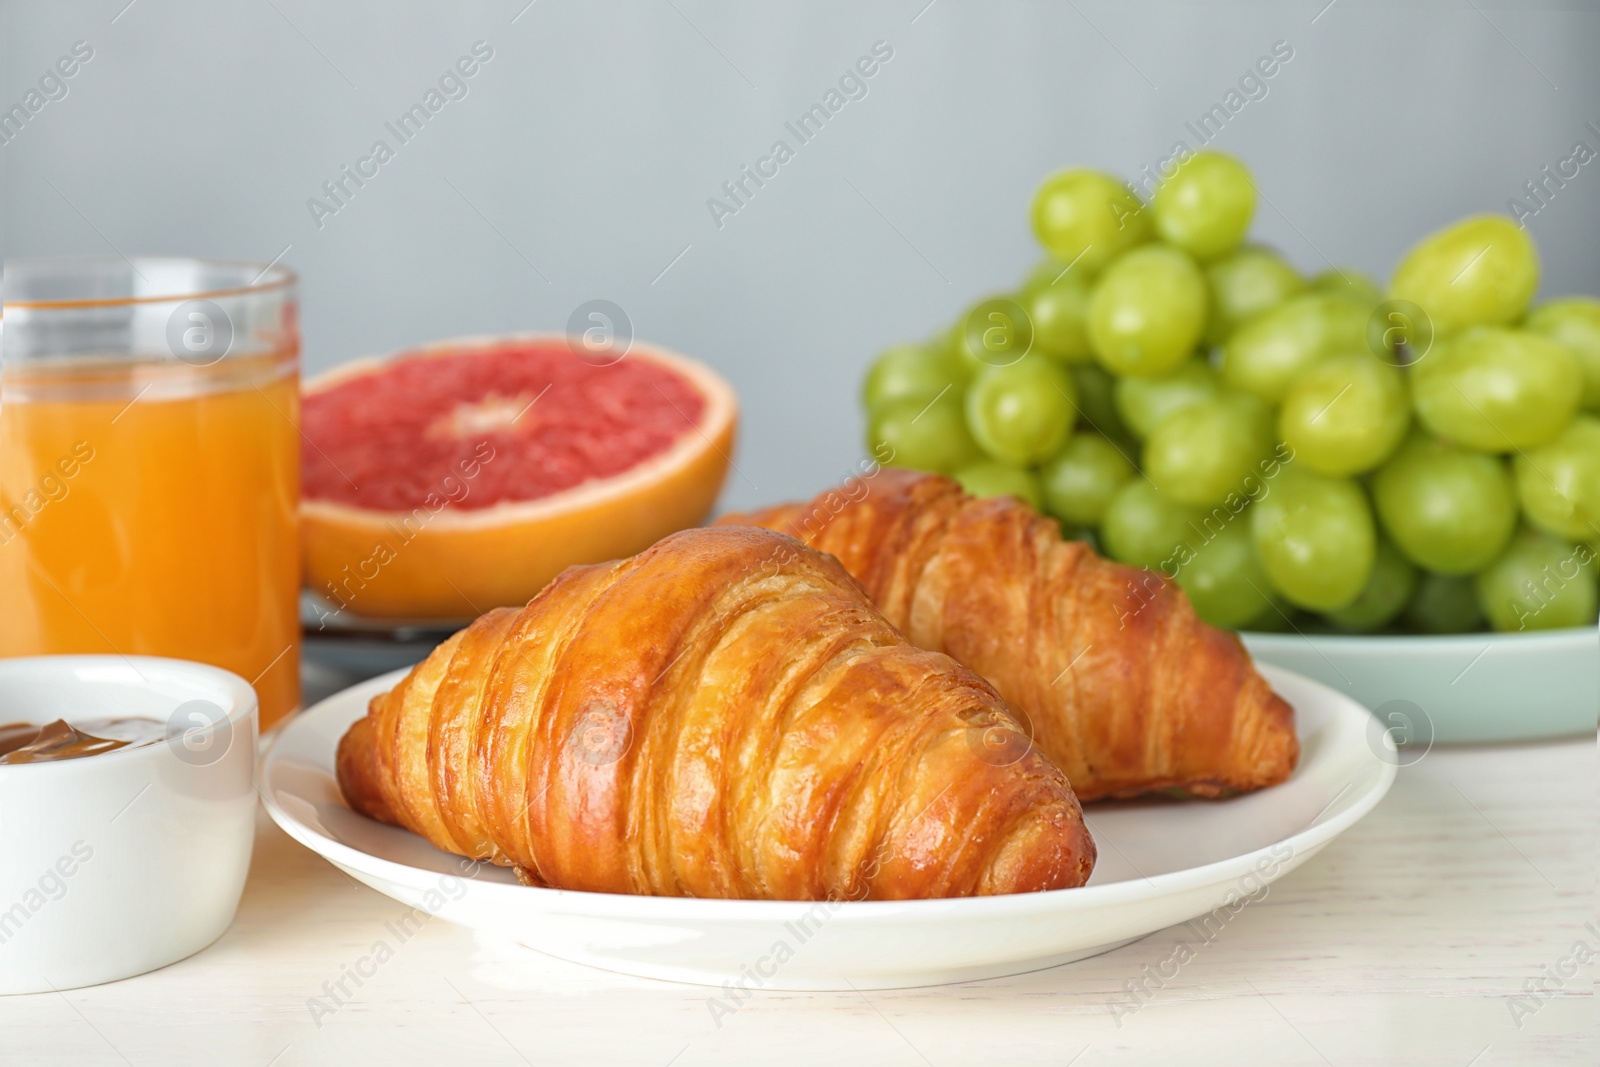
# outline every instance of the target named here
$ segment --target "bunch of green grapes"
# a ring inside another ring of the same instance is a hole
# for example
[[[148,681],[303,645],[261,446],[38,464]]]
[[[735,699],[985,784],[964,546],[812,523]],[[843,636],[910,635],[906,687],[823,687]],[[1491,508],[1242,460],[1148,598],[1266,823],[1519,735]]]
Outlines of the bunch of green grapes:
[[[874,362],[863,385],[870,448],[896,465],[951,474],[973,495],[1016,495],[1121,562],[1159,570],[1182,585],[1202,617],[1227,628],[1450,632],[1570,627],[1595,620],[1600,546],[1600,300],[1572,296],[1529,308],[1540,277],[1537,255],[1528,235],[1505,217],[1469,217],[1421,241],[1399,264],[1386,293],[1359,271],[1340,267],[1307,279],[1274,249],[1245,242],[1257,198],[1249,171],[1229,155],[1204,150],[1187,158],[1147,202],[1109,174],[1068,169],[1046,178],[1032,202],[1032,225],[1047,254],[1014,292],[982,300],[932,340],[890,348]]]

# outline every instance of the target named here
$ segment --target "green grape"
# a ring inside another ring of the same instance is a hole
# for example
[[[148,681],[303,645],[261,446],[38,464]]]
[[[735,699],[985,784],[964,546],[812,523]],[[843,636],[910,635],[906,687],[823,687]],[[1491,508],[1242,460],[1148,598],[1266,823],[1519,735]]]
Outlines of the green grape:
[[[1050,286],[1071,282],[1083,285],[1086,289],[1091,286],[1094,275],[1081,261],[1075,264],[1048,255],[1031,267],[1018,290],[1025,294]]]
[[[1269,593],[1271,583],[1261,563],[1246,523],[1240,520],[1225,526],[1208,542],[1200,546],[1191,558],[1180,567],[1176,577],[1200,617],[1215,626],[1230,629],[1237,628],[1273,609]]]
[[[1499,327],[1478,327],[1444,342],[1412,366],[1414,404],[1420,421],[1433,432],[1472,449],[1497,452],[1534,447],[1555,438],[1574,416],[1582,389],[1582,372],[1577,360],[1566,347],[1542,335]]]
[[[1587,410],[1600,410],[1600,299],[1578,296],[1550,301],[1533,308],[1523,325],[1525,329],[1550,337],[1567,346],[1578,359],[1583,370],[1584,382],[1581,404]]]
[[[1205,323],[1207,294],[1203,274],[1186,254],[1169,246],[1157,245],[1134,250],[1113,263],[1100,279],[1090,298],[1088,332],[1096,356],[1102,365],[1116,374],[1158,378],[1174,370],[1194,349]]]
[[[947,345],[958,369],[969,381],[988,368],[1012,365],[1021,360],[1032,348],[1034,336],[1032,322],[1027,311],[1021,304],[1007,296],[993,296],[973,304],[952,326],[947,336]]]
[[[1200,401],[1173,413],[1159,423],[1144,442],[1142,466],[1151,482],[1176,502],[1196,506],[1219,504],[1231,493],[1241,491],[1244,481],[1269,454],[1272,446],[1269,415],[1259,401],[1245,395],[1226,395]]]
[[[1132,435],[1124,423],[1114,402],[1114,391],[1118,381],[1096,363],[1071,365],[1069,372],[1075,387],[1079,421],[1091,429],[1119,443],[1127,442]]]
[[[1209,288],[1211,313],[1206,332],[1206,342],[1219,346],[1241,324],[1254,315],[1278,304],[1303,290],[1307,285],[1295,269],[1274,251],[1260,246],[1246,246],[1208,265],[1205,271]]]
[[[1133,436],[1143,440],[1167,417],[1185,408],[1220,395],[1221,389],[1214,371],[1202,358],[1189,358],[1182,363],[1170,374],[1161,378],[1116,378],[1113,393],[1116,409]]]
[[[957,469],[952,476],[968,494],[981,498],[1000,496],[1014,496],[1020,498],[1037,511],[1041,509],[1042,499],[1039,483],[1034,474],[1026,469],[995,461],[985,461]]]
[[[1600,542],[1600,418],[1584,415],[1574,419],[1557,438],[1545,445],[1518,455],[1512,462],[1518,498],[1529,521],[1546,532],[1562,538]]]
[[[863,383],[862,398],[864,406],[869,413],[879,411],[901,402],[920,401],[924,405],[946,392],[960,392],[962,380],[946,352],[930,350],[922,345],[902,344],[885,350],[872,365]]]
[[[1279,403],[1301,372],[1332,354],[1365,351],[1368,310],[1347,297],[1308,291],[1252,317],[1234,332],[1223,348],[1219,369],[1222,382],[1232,389],[1253,394],[1271,404]]]
[[[1240,626],[1241,631],[1263,633],[1277,633],[1288,632],[1292,627],[1292,621],[1284,610],[1275,600],[1271,599],[1271,591],[1269,587],[1268,592],[1268,607],[1263,611]]]
[[[1413,434],[1375,474],[1371,483],[1376,508],[1385,529],[1408,559],[1425,569],[1442,574],[1457,575],[1478,571],[1499,554],[1515,528],[1516,508],[1511,479],[1503,462],[1496,457],[1463,450],[1421,434]]]
[[[1371,512],[1361,488],[1350,480],[1327,477],[1288,465],[1280,472],[1272,492],[1258,500],[1251,509],[1252,534],[1262,563],[1275,588],[1290,602],[1315,611],[1333,611],[1351,604],[1365,588],[1373,567],[1376,548],[1376,533]]]
[[[1141,477],[1126,482],[1111,499],[1106,508],[1100,525],[1100,537],[1112,558],[1127,564],[1158,569],[1169,575],[1175,573],[1177,549],[1193,536],[1194,525],[1201,519],[1201,511],[1171,501]]]
[[[980,451],[968,431],[962,400],[953,392],[931,403],[903,402],[873,413],[869,421],[867,445],[870,452],[881,457],[885,465],[946,473],[980,459]]]
[[[1150,220],[1142,202],[1131,189],[1108,174],[1084,168],[1060,170],[1047,178],[1037,190],[1031,209],[1034,232],[1051,257],[1094,274],[1119,255],[1149,239],[1151,231]]]
[[[1410,422],[1410,405],[1405,380],[1398,369],[1364,352],[1331,356],[1300,374],[1285,396],[1278,418],[1278,436],[1294,450],[1295,458],[1317,472],[1333,475],[1350,475],[1377,467],[1403,440]]]
[[[1424,633],[1437,634],[1465,633],[1481,629],[1485,621],[1477,596],[1473,577],[1465,575],[1445,575],[1424,572],[1420,576],[1416,590],[1404,611],[1404,621],[1414,629]]]
[[[1099,555],[1103,556],[1108,555],[1101,546],[1097,532],[1093,527],[1070,528],[1062,527],[1062,537],[1066,540],[1076,540],[1084,542]]]
[[[1595,553],[1586,543],[1576,545],[1527,528],[1518,534],[1499,557],[1475,578],[1478,601],[1491,626],[1498,631],[1542,630],[1593,625],[1596,619],[1597,599]]]
[[[1367,321],[1367,349],[1393,367],[1417,363],[1432,350],[1434,338],[1431,322],[1420,308],[1405,301],[1387,301],[1374,307]]]
[[[1255,206],[1255,189],[1248,170],[1233,157],[1214,151],[1200,151],[1182,163],[1174,175],[1158,188],[1152,202],[1155,228],[1160,237],[1203,261],[1216,258],[1235,249],[1248,229]]]
[[[1354,268],[1348,267],[1336,267],[1320,273],[1311,279],[1310,286],[1314,291],[1343,296],[1367,308],[1374,307],[1383,300],[1382,289],[1370,276]]]
[[[1425,238],[1408,252],[1395,271],[1389,295],[1415,303],[1430,317],[1435,337],[1443,337],[1472,326],[1509,324],[1521,317],[1538,286],[1540,269],[1533,242],[1527,233],[1503,215],[1484,215],[1465,218]]]
[[[1035,347],[1042,353],[1066,363],[1080,363],[1094,359],[1086,329],[1089,289],[1081,274],[1070,273],[1058,282],[1025,290],[1019,301],[1032,321]]]
[[[966,325],[970,310],[949,327],[942,339],[942,348],[946,363],[952,367],[961,378],[964,384],[969,384],[979,371],[987,365],[968,347]]]
[[[1061,367],[1044,357],[1034,356],[1008,366],[986,368],[970,385],[965,400],[968,428],[980,447],[993,458],[1019,465],[1038,463],[1058,450],[1074,423],[1076,398],[1073,382]]]
[[[1394,620],[1410,601],[1417,584],[1417,571],[1387,538],[1380,537],[1377,543],[1372,570],[1366,585],[1354,601],[1342,608],[1327,613],[1329,620],[1340,629],[1352,632],[1369,632],[1381,629]]]
[[[1039,477],[1043,493],[1044,511],[1058,519],[1068,529],[1099,524],[1112,498],[1121,487],[1137,475],[1133,463],[1111,442],[1096,433],[1078,433],[1070,437],[1060,452],[1041,467]]]

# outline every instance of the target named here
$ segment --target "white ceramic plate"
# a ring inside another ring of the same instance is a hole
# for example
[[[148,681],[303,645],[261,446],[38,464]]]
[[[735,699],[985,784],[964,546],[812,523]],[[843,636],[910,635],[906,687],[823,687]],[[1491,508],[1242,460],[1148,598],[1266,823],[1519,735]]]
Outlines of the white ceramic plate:
[[[1009,896],[917,901],[813,902],[732,901],[600,894],[523,887],[507,871],[484,864],[464,878],[469,862],[435,849],[414,834],[358,816],[345,805],[334,779],[335,743],[374,695],[396,684],[403,671],[375,678],[327,699],[286,724],[263,760],[261,778],[268,811],[290,835],[358,879],[399,901],[456,923],[498,934],[559,958],[633,975],[713,985],[730,981],[771,989],[828,990],[908,987],[1014,974],[1082,959],[1192,918],[1213,936],[1244,906],[1267,892],[1266,886],[1305,861],[1374,807],[1393,782],[1397,757],[1390,737],[1355,701],[1289,671],[1267,667],[1265,676],[1295,708],[1304,755],[1290,782],[1264,792],[1217,802],[1152,801],[1094,805],[1087,818],[1099,848],[1099,863],[1085,888]]]
[[[1376,635],[1372,636],[1245,632],[1241,636],[1254,658],[1302,673],[1350,696],[1373,711],[1400,738],[1417,747],[1432,743],[1504,742],[1594,733],[1600,708],[1600,629],[1588,627],[1518,634],[1482,633],[1441,636]]]

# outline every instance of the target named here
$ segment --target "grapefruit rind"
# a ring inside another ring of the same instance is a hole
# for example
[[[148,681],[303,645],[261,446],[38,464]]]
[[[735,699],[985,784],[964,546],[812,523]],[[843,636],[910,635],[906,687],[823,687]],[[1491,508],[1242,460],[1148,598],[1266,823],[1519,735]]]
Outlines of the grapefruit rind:
[[[494,607],[523,604],[566,567],[632,556],[673,531],[700,524],[713,508],[727,474],[737,423],[737,399],[728,383],[708,367],[679,354],[635,341],[625,358],[654,361],[688,380],[704,397],[703,414],[668,449],[613,477],[591,480],[564,491],[529,501],[500,502],[485,508],[394,511],[368,509],[328,500],[302,499],[300,515],[305,583],[313,592],[353,615],[391,619],[456,619],[479,615]],[[303,388],[308,396],[381,367],[390,359],[448,355],[520,343],[567,344],[561,334],[517,334],[450,339],[376,358],[352,361],[309,380]]]

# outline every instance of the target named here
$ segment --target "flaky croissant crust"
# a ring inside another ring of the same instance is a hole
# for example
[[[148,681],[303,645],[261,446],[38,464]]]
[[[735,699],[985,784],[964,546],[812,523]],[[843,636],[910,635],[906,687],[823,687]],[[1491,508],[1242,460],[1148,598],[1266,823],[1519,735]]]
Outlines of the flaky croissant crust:
[[[1063,541],[1057,525],[1013,498],[975,499],[947,477],[883,468],[842,491],[719,521],[781,530],[839,558],[889,620],[921,647],[947,653],[989,680],[1027,722],[1038,745],[1066,771],[1080,800],[1132,796],[1170,790],[1207,797],[1261,788],[1287,779],[1300,751],[1290,708],[1259,675],[1238,638],[1200,621],[1180,588],[1157,574],[1106,561],[1082,541]]]
[[[442,849],[510,865],[532,884],[604,892],[780,899],[908,898],[1019,892],[1081,885],[1091,871],[1095,852],[1066,776],[1030,745],[989,684],[947,657],[916,648],[880,615],[836,561],[771,531],[726,528],[682,531],[630,560],[568,570],[523,609],[493,610],[443,644],[350,728],[338,748],[338,782],[355,810],[414,830]]]

